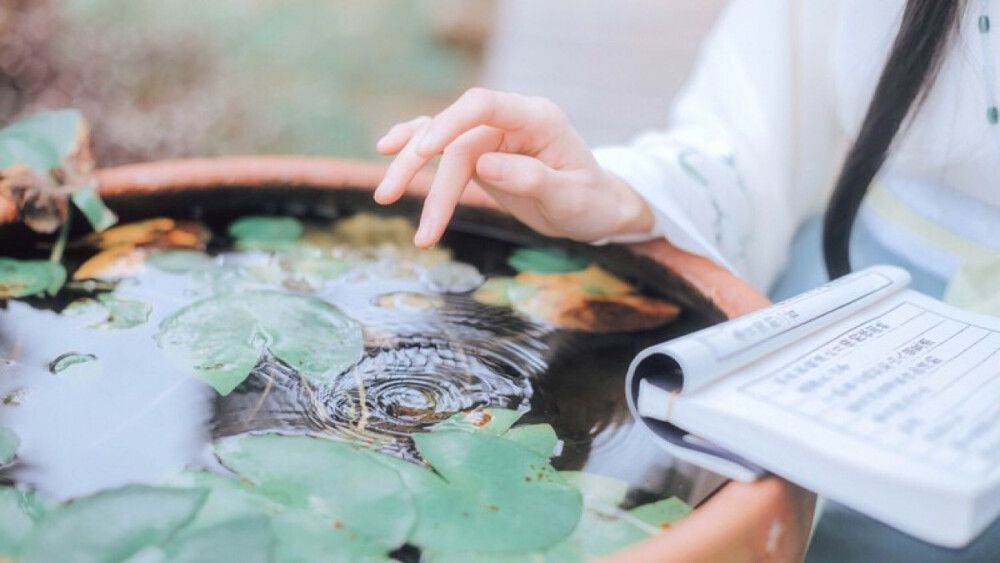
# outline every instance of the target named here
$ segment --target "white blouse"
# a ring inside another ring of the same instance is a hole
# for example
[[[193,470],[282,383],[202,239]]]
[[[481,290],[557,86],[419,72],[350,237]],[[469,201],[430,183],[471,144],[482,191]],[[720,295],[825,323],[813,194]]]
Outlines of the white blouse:
[[[645,133],[629,145],[595,150],[600,165],[622,178],[650,202],[657,218],[656,233],[682,249],[709,257],[738,273],[762,290],[768,288],[785,264],[790,242],[800,222],[824,210],[846,151],[858,131],[900,22],[905,0],[733,0],[703,45],[698,65],[673,108],[670,129]],[[947,55],[934,86],[913,122],[902,128],[879,180],[891,185],[934,185],[923,195],[906,192],[908,198],[935,212],[929,219],[943,225],[969,222],[950,211],[953,200],[988,208],[980,222],[1000,218],[1000,126],[990,123],[987,112],[998,88],[986,63],[995,64],[1000,54],[1000,0],[969,0],[958,35]],[[995,241],[1000,253],[1000,222],[971,229]],[[984,34],[977,23],[984,12],[994,17],[994,30]]]

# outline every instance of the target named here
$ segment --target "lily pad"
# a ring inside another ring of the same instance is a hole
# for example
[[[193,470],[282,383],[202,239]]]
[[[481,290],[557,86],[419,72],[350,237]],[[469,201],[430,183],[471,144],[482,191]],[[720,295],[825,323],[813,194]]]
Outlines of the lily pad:
[[[581,494],[562,479],[545,458],[511,441],[481,432],[443,431],[415,435],[414,440],[422,457],[432,465],[437,475],[411,470],[404,474],[404,480],[414,493],[419,517],[410,542],[432,552],[476,551],[491,552],[517,552],[547,548],[569,535],[576,526],[581,514]]]
[[[388,549],[366,540],[334,518],[316,513],[309,507],[300,509],[279,503],[263,494],[258,487],[246,482],[216,474],[204,472],[185,472],[171,480],[172,485],[187,487],[196,486],[210,489],[208,499],[194,520],[186,528],[190,530],[199,530],[214,527],[236,519],[243,519],[251,517],[269,517],[275,538],[274,559],[277,563],[343,560],[355,560],[378,561],[385,560]]]
[[[334,306],[316,298],[263,291],[248,291],[217,296],[194,303],[164,321],[157,339],[161,348],[172,362],[211,385],[221,394],[228,394],[245,379],[264,354],[268,351],[307,378],[322,382],[342,372],[362,358],[364,344],[361,327]]]
[[[248,216],[239,219],[230,224],[228,228],[228,234],[241,243],[275,243],[295,241],[303,234],[303,226],[298,220],[290,217],[260,216]]]
[[[55,295],[62,287],[66,280],[66,270],[61,264],[45,261],[26,261],[7,258],[0,258],[0,299],[19,298],[42,294]]]
[[[17,434],[7,428],[0,426],[0,466],[10,463],[14,458],[20,445],[20,440]]]
[[[216,446],[216,453],[226,466],[253,482],[259,493],[280,504],[296,509],[308,509],[366,538],[371,542],[390,549],[402,546],[415,522],[416,514],[411,495],[395,470],[379,462],[362,450],[348,444],[313,438],[266,435],[262,436],[245,436],[224,441]]]
[[[519,248],[513,252],[507,261],[508,265],[519,272],[531,272],[545,274],[557,274],[581,271],[587,267],[587,262],[578,258],[569,255],[562,251],[556,249],[536,248]]]
[[[552,426],[548,424],[535,424],[516,427],[509,430],[502,435],[503,438],[510,440],[544,457],[549,458],[553,456],[558,445],[559,440]]]
[[[57,111],[41,113],[8,126],[0,130],[0,170],[18,164],[25,165],[44,173],[61,166],[64,158],[76,151],[81,139],[87,135],[87,125],[81,113],[76,110],[69,109]]]
[[[30,538],[36,526],[45,515],[46,507],[32,492],[10,487],[1,487],[0,492],[0,545],[0,558],[14,558]]]
[[[54,511],[38,524],[22,554],[23,561],[122,562],[147,546],[163,544],[192,519],[204,501],[207,492],[198,488],[187,490],[141,486],[130,486],[81,499]]]
[[[147,264],[165,272],[178,274],[201,271],[212,268],[217,264],[212,257],[202,252],[194,250],[173,250],[155,254],[146,260]]]
[[[81,212],[95,231],[101,231],[110,228],[119,221],[117,215],[111,211],[97,193],[96,184],[84,187],[71,194],[71,200],[74,204]]]
[[[274,538],[269,519],[265,517],[249,517],[232,520],[207,528],[184,533],[169,542],[163,549],[164,560],[174,563],[194,563],[228,561],[244,563],[266,563],[270,561]]]

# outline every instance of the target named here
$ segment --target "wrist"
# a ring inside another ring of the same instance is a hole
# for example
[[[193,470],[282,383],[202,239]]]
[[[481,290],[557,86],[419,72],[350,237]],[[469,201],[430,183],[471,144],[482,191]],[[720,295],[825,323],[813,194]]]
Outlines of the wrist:
[[[610,237],[644,236],[650,234],[655,226],[655,217],[648,203],[620,177],[605,170],[603,172],[607,188],[613,199],[615,212],[615,216]]]

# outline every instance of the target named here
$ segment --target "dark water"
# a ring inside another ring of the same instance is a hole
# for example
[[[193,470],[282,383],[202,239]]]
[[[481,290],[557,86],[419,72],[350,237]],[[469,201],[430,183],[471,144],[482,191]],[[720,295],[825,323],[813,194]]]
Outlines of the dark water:
[[[373,443],[404,457],[412,456],[408,436],[457,412],[490,405],[525,412],[522,422],[547,422],[555,428],[563,447],[552,463],[559,469],[579,469],[626,480],[631,484],[633,501],[676,495],[696,505],[722,483],[718,476],[675,461],[645,438],[645,430],[633,424],[624,401],[623,380],[630,359],[645,346],[704,325],[707,321],[690,310],[669,327],[636,333],[595,335],[555,330],[525,319],[504,308],[480,304],[464,293],[434,295],[421,280],[396,275],[391,256],[324,285],[311,295],[333,304],[364,326],[365,352],[361,362],[326,384],[309,383],[272,355],[262,358],[248,380],[226,397],[175,368],[165,359],[155,340],[161,322],[186,304],[211,295],[211,286],[195,276],[170,274],[151,268],[118,284],[116,295],[152,304],[149,322],[124,330],[94,329],[92,319],[68,317],[57,312],[75,297],[88,295],[85,290],[66,290],[57,300],[8,301],[0,316],[0,423],[14,430],[22,439],[18,462],[2,476],[63,500],[134,482],[157,483],[178,469],[216,467],[209,443],[215,438],[247,432],[309,433]],[[512,274],[504,260],[516,246],[493,237],[454,232],[445,241],[457,260],[474,266],[487,277]],[[269,264],[268,254],[235,252],[217,239],[209,249],[220,265]],[[35,253],[32,243],[17,246],[18,253]],[[644,272],[615,271],[634,280]],[[215,283],[242,283],[224,279]]]

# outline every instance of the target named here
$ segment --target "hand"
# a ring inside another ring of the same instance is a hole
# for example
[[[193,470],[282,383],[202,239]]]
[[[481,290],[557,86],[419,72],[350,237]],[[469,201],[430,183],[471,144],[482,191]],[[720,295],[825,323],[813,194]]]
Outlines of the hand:
[[[397,201],[420,169],[440,153],[441,159],[425,203],[414,243],[418,246],[431,247],[439,241],[465,188],[473,178],[503,207],[518,219],[542,234],[589,242],[616,235],[650,232],[654,218],[646,202],[619,178],[601,169],[583,140],[556,105],[545,99],[473,88],[432,119],[425,116],[394,126],[377,144],[377,150],[384,155],[396,155],[374,195],[376,202],[385,205]]]

